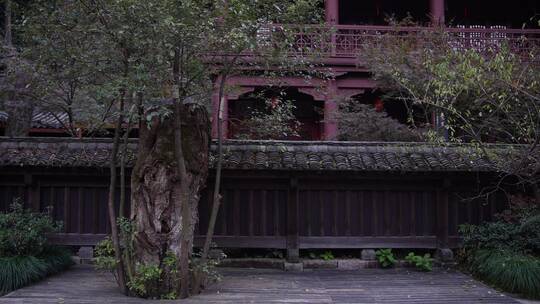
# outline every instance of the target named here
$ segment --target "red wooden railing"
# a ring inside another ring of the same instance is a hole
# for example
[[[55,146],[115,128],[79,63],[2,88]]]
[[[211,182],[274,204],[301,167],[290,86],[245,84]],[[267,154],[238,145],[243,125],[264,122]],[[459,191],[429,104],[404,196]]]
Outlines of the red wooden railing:
[[[383,36],[410,37],[414,40],[426,36],[425,32],[442,30],[440,28],[418,27],[400,27],[386,26],[352,25],[319,26],[307,25],[275,25],[270,29],[261,31],[261,42],[268,44],[274,39],[281,37],[291,37],[288,46],[290,53],[297,55],[307,55],[350,58],[357,56],[365,43]],[[454,49],[475,49],[481,52],[500,49],[504,45],[508,45],[511,51],[520,54],[527,54],[535,47],[540,47],[540,29],[510,29],[500,26],[495,26],[488,28],[481,26],[473,26],[467,27],[460,26],[443,28],[446,35],[443,36]],[[289,34],[285,36],[278,34],[284,32]]]

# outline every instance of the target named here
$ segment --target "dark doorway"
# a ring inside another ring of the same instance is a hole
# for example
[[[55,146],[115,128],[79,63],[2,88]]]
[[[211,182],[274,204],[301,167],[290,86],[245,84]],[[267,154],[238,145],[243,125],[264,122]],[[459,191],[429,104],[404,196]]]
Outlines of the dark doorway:
[[[297,136],[287,136],[284,138],[277,137],[274,139],[307,140],[320,140],[322,137],[322,115],[324,103],[316,100],[310,95],[300,92],[295,88],[259,88],[252,92],[241,95],[238,100],[231,100],[229,103],[229,138],[251,138],[244,122],[254,113],[264,113],[268,112],[267,101],[279,96],[283,100],[291,101],[294,106],[293,113],[296,121],[300,123],[297,129]]]

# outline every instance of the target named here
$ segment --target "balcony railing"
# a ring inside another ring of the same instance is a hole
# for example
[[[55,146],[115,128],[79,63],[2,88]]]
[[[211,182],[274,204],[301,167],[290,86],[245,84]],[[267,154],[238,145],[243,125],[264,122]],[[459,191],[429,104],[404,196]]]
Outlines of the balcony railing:
[[[292,25],[280,25],[266,31],[262,36],[265,41],[270,42],[275,33],[286,31],[292,39],[289,45],[289,53],[300,55],[316,54],[320,56],[329,57],[353,58],[357,56],[364,44],[384,36],[390,37],[395,36],[417,39],[424,37],[426,32],[441,30],[436,28],[418,27],[365,26],[345,25],[326,26]],[[535,47],[540,47],[540,30],[534,29],[509,29],[499,26],[487,28],[478,26],[465,27],[444,27],[446,41],[453,49],[473,49],[483,52],[491,51],[499,49],[506,44],[513,53],[526,54]]]

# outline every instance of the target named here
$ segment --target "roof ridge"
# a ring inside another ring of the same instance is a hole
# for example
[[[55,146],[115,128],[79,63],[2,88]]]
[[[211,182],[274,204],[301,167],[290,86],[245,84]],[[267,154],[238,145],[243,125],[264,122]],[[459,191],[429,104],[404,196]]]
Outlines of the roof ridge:
[[[293,147],[303,146],[320,147],[322,149],[334,151],[344,151],[333,147],[340,147],[344,148],[353,147],[365,147],[366,149],[382,147],[399,149],[416,148],[420,147],[424,148],[428,151],[433,148],[455,148],[460,147],[469,148],[475,146],[465,143],[461,144],[457,143],[445,143],[441,144],[426,142],[383,142],[351,141],[298,141],[276,140],[238,140],[228,139],[223,141],[223,145],[232,147],[236,146],[247,147],[251,148],[256,146],[263,147],[268,147],[281,146],[286,150],[288,146]],[[12,137],[0,136],[0,144],[3,142],[21,142],[44,143],[74,142],[87,143],[112,143],[112,138],[95,138],[57,137]],[[494,148],[523,147],[527,145],[495,143],[491,143],[487,146]],[[132,138],[128,140],[132,143],[137,143],[138,139]],[[212,140],[212,144],[216,144],[218,140]]]

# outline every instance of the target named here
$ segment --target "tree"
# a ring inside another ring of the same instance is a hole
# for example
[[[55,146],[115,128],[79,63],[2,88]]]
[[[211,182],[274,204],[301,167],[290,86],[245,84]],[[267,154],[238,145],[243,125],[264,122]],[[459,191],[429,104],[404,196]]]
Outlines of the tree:
[[[93,94],[87,108],[102,104],[110,104],[104,108],[113,109],[116,118],[114,139],[110,165],[111,179],[109,190],[109,215],[111,223],[113,241],[118,261],[117,276],[121,288],[125,289],[126,283],[131,287],[144,275],[139,272],[144,267],[161,267],[163,259],[170,252],[178,259],[177,268],[144,283],[150,285],[164,279],[168,284],[154,290],[154,294],[146,294],[135,288],[131,290],[142,296],[154,296],[171,293],[186,294],[189,276],[189,261],[194,223],[189,221],[197,205],[191,197],[197,197],[198,192],[206,177],[207,165],[201,163],[199,176],[187,170],[193,166],[185,161],[190,160],[193,155],[184,156],[182,129],[184,115],[192,107],[184,104],[187,98],[205,100],[199,96],[205,90],[208,79],[197,56],[202,40],[200,36],[208,24],[200,21],[200,17],[205,15],[205,3],[166,1],[151,3],[138,3],[130,1],[58,1],[54,2],[37,3],[35,13],[27,25],[27,37],[32,45],[27,54],[40,66],[40,76],[55,75],[54,81],[43,82],[44,92],[55,92],[67,86],[70,92],[76,91],[81,98],[86,98],[85,92]],[[125,116],[134,109],[133,95],[142,93],[148,101],[157,100],[148,116],[142,117],[140,151],[154,151],[173,154],[162,155],[154,153],[140,154],[132,178],[132,219],[135,224],[132,265],[125,265],[118,235],[114,204],[119,140]],[[153,135],[145,129],[162,130],[159,126],[162,122],[170,127],[174,121],[174,132],[153,133],[164,140],[152,141],[146,140]],[[184,145],[195,149],[205,155],[208,149],[208,140]],[[187,134],[196,134],[190,130],[204,130],[204,124],[208,122],[204,120],[189,125]],[[166,173],[166,180],[155,180],[154,168]],[[173,284],[170,273],[179,273],[183,284]],[[165,188],[165,198],[160,200],[163,194],[155,192],[160,185]],[[153,146],[164,142],[171,144],[165,148]],[[125,278],[124,265],[129,271],[130,277]],[[152,183],[154,187],[145,187],[145,182]],[[151,212],[142,214],[143,209]]]
[[[254,61],[238,59],[244,51],[254,55],[263,54],[268,58],[291,59],[281,54],[283,47],[274,52],[274,45],[265,45],[264,52],[260,50],[260,28],[272,22],[287,21],[286,16],[299,16],[298,10],[307,8],[308,0],[286,2],[274,0],[259,1],[257,6],[248,1],[168,0],[139,2],[129,0],[93,1],[58,0],[36,2],[34,12],[25,25],[25,36],[28,42],[27,55],[36,65],[41,80],[40,101],[55,102],[66,92],[78,92],[62,102],[67,109],[80,105],[81,109],[106,109],[115,120],[115,131],[110,165],[109,212],[118,267],[118,276],[121,289],[127,285],[131,293],[145,297],[187,297],[191,290],[198,291],[198,283],[191,282],[190,260],[200,191],[205,185],[208,172],[209,150],[209,121],[206,109],[214,79],[221,77],[220,96],[224,94],[227,76],[240,70],[253,67],[244,65]],[[120,137],[126,130],[126,117],[135,117],[139,122],[139,150],[131,181],[131,222],[133,235],[125,246],[133,249],[126,260],[116,228],[114,198]],[[254,64],[275,63],[280,61],[267,59]]]
[[[447,140],[454,143],[468,143],[476,148],[476,154],[488,160],[493,170],[501,174],[495,186],[485,190],[485,195],[501,189],[500,185],[508,181],[517,186],[523,186],[534,191],[540,204],[540,193],[538,189],[540,173],[540,75],[538,67],[539,49],[534,47],[520,53],[512,52],[504,42],[481,48],[464,50],[459,47],[459,41],[443,31],[437,30],[428,30],[412,35],[383,35],[370,41],[365,44],[359,57],[361,63],[366,65],[383,88],[391,92],[396,98],[424,108],[427,113],[434,113],[440,123],[439,135],[430,138],[439,142]],[[493,146],[492,143],[508,144],[504,146]],[[522,42],[525,46],[528,42],[524,37]]]

